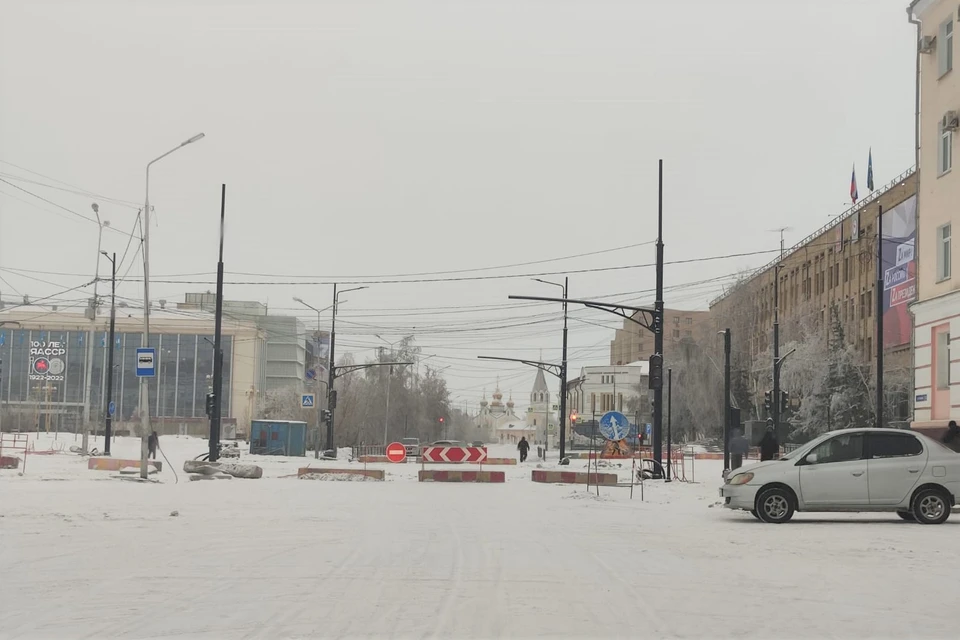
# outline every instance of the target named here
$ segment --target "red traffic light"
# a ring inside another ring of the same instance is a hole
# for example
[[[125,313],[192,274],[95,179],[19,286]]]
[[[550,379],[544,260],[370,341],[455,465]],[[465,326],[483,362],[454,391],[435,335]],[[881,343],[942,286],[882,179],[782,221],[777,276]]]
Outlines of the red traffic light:
[[[439,420],[440,423],[443,423],[444,422],[444,418],[442,417],[440,417]]]

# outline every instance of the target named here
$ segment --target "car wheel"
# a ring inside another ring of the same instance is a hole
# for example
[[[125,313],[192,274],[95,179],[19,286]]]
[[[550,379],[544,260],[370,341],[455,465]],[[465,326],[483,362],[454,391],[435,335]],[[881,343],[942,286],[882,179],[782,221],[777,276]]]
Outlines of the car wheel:
[[[794,513],[793,499],[789,492],[781,488],[775,487],[762,492],[757,500],[757,510],[759,518],[764,522],[776,524],[784,523],[790,520]]]
[[[912,512],[908,511],[896,511],[897,515],[904,521],[915,522],[916,520]]]
[[[913,502],[912,514],[920,524],[940,524],[946,521],[949,516],[951,511],[951,507],[947,498],[941,490],[933,489],[924,489],[915,496]]]
[[[750,512],[752,516],[759,520],[762,520],[757,510],[755,509],[754,509],[750,511]]]

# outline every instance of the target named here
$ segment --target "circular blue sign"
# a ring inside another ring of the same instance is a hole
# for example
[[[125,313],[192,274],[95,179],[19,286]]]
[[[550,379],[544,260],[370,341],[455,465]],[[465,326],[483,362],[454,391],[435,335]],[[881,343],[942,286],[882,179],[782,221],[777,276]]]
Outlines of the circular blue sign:
[[[111,401],[108,406],[108,414],[112,417],[115,413],[116,406],[114,401]]]
[[[624,414],[615,411],[611,411],[606,413],[601,417],[599,425],[599,430],[602,436],[608,440],[617,441],[625,439],[630,435],[630,425],[629,421]]]
[[[308,369],[306,372],[306,376],[307,380],[311,380],[315,379],[317,374],[315,369]]]

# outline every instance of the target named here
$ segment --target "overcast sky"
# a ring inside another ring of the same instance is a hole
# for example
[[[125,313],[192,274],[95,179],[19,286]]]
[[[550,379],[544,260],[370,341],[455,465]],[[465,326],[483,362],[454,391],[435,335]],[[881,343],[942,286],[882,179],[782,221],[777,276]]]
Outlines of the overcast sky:
[[[182,300],[184,291],[214,290],[221,183],[227,183],[226,281],[305,284],[227,284],[227,299],[257,300],[316,325],[316,315],[291,301],[295,295],[320,308],[330,305],[332,282],[541,274],[558,282],[569,272],[571,298],[607,296],[629,303],[653,303],[654,269],[584,270],[650,264],[655,257],[658,158],[665,159],[665,244],[667,264],[667,307],[703,308],[738,271],[770,261],[782,226],[790,245],[847,208],[851,163],[857,163],[861,195],[866,193],[867,149],[872,146],[877,185],[891,180],[913,163],[915,29],[906,21],[906,0],[762,0],[673,2],[582,0],[195,1],[0,0],[0,180],[0,249],[0,294],[52,295],[93,278],[97,236],[91,202],[116,231],[104,234],[104,248],[122,255],[144,198],[145,163],[200,131],[207,137],[156,164],[151,171],[151,270],[152,284],[152,299]],[[453,395],[474,405],[497,381],[522,404],[534,380],[534,369],[476,361],[478,354],[560,359],[560,306],[514,307],[507,294],[558,296],[561,291],[525,277],[379,285],[343,296],[337,348],[368,359],[377,345],[413,332],[433,364],[444,367]],[[571,377],[585,364],[607,364],[615,317],[577,309],[570,324]],[[142,261],[129,249],[119,295],[142,301]],[[57,297],[81,303],[84,289]],[[696,260],[728,254],[752,254],[721,260]]]

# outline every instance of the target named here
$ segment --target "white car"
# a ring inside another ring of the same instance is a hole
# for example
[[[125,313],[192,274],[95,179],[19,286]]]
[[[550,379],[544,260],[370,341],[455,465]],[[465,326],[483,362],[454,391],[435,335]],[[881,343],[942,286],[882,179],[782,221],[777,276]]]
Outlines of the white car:
[[[726,508],[750,511],[756,518],[769,523],[788,522],[796,511],[896,512],[902,519],[927,524],[940,524],[947,520],[960,492],[960,454],[925,436],[912,431],[888,429],[846,429],[825,434],[778,460],[760,462],[729,473],[720,492]]]

